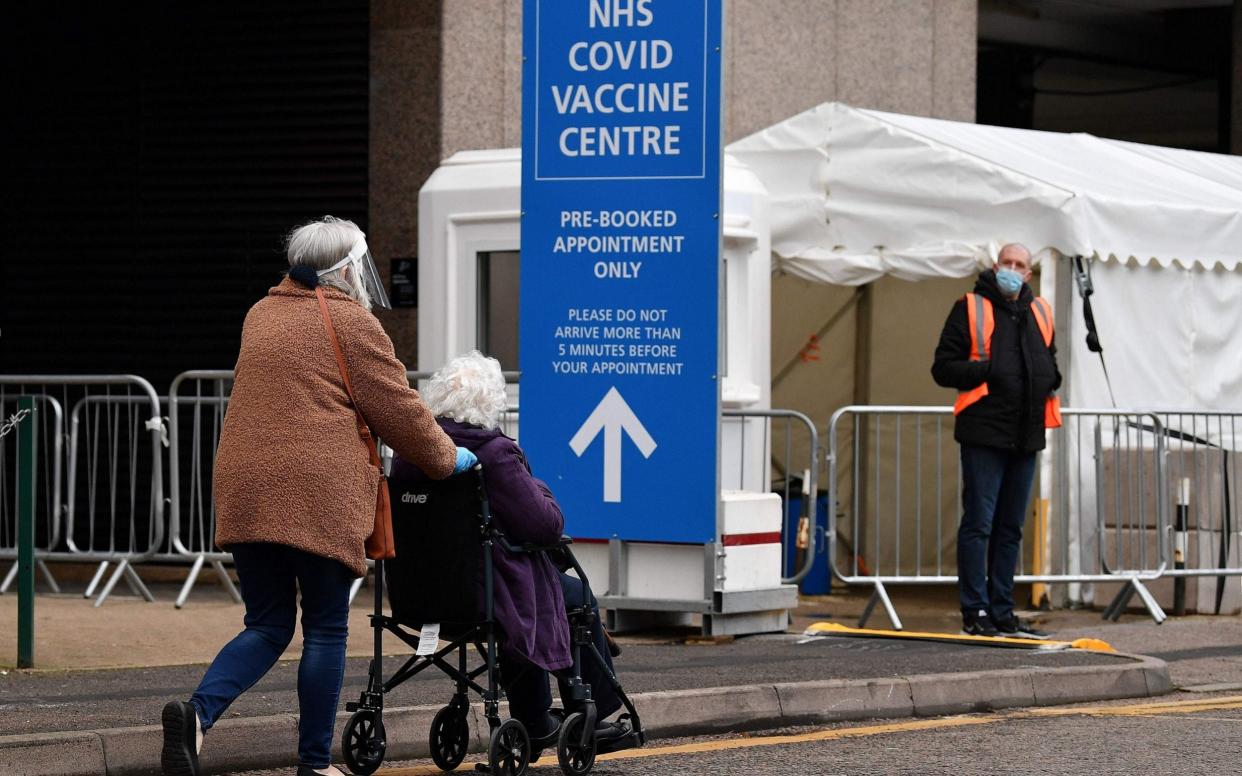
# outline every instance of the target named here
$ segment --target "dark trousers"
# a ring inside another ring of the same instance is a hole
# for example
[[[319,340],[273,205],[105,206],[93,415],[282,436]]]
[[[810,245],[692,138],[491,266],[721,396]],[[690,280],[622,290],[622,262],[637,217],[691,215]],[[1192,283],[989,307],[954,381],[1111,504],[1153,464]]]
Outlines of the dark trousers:
[[[964,513],[958,531],[957,550],[960,602],[963,611],[987,611],[994,620],[1006,620],[1014,614],[1013,588],[1022,534],[1035,471],[1036,453],[1011,452],[994,448],[961,444]]]
[[[210,728],[236,698],[263,677],[285,650],[294,634],[299,589],[301,593],[303,648],[298,675],[300,763],[317,769],[329,765],[335,715],[344,671],[352,572],[339,562],[279,544],[242,544],[231,547],[245,608],[245,629],[221,650],[208,669],[189,702],[195,706],[204,731]]]
[[[547,734],[544,718],[553,701],[549,683],[548,672],[519,657],[501,654],[500,665],[502,681],[509,702],[510,714],[524,724],[533,736]],[[583,647],[580,657],[581,678],[590,685],[597,712],[598,719],[602,720],[621,708],[622,704],[604,672],[587,648]],[[599,620],[597,601],[588,587],[584,598],[581,580],[563,573],[560,577],[567,608],[581,607],[586,599],[596,614],[592,626],[592,638],[596,649],[603,658],[609,672],[614,670],[602,625]],[[571,675],[571,671],[561,671],[557,677],[562,699],[567,697],[565,679],[560,674]]]

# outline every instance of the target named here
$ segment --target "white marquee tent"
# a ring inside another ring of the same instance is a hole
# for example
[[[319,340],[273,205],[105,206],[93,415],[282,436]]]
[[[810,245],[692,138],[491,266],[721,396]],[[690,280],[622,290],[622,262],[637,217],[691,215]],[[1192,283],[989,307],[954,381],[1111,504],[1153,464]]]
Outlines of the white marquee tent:
[[[1041,290],[1058,309],[1058,336],[1068,377],[1066,399],[1076,406],[1107,406],[1109,399],[1099,361],[1083,345],[1084,324],[1065,256],[1093,257],[1095,314],[1119,405],[1234,410],[1242,407],[1242,158],[1112,141],[1091,136],[1001,128],[858,109],[828,102],[730,145],[728,151],[762,179],[771,196],[773,258],[776,269],[808,280],[855,286],[889,275],[908,280],[967,277],[978,271],[1002,242],[1019,241],[1030,247],[1041,264]]]

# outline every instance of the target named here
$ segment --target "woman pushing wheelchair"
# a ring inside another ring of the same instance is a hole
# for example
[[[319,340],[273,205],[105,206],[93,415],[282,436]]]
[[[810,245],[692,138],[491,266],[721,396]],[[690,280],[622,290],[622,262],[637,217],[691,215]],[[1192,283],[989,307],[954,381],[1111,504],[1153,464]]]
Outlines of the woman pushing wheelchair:
[[[190,699],[170,701],[163,709],[162,772],[167,776],[198,776],[201,740],[237,697],[266,674],[292,640],[300,602],[303,644],[298,673],[298,776],[341,774],[329,761],[338,699],[344,673],[350,589],[355,578],[367,574],[365,542],[374,527],[381,474],[373,445],[364,445],[360,432],[374,430],[432,478],[443,479],[474,466],[474,455],[453,445],[409,383],[388,337],[370,309],[389,306],[362,231],[352,222],[328,216],[293,229],[287,241],[288,275],[251,309],[245,319],[232,392],[214,464],[216,543],[232,553],[246,610],[243,631],[221,649]]]

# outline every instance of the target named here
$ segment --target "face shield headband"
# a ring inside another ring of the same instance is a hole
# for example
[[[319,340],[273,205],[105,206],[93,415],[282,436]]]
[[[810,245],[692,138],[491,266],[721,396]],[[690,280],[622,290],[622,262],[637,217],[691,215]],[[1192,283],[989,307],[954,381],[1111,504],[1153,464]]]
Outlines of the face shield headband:
[[[349,265],[354,274],[353,282],[361,284],[373,307],[391,309],[391,305],[378,271],[365,240],[365,236],[360,236],[351,249],[348,255],[330,267],[317,273],[319,277],[339,270]]]

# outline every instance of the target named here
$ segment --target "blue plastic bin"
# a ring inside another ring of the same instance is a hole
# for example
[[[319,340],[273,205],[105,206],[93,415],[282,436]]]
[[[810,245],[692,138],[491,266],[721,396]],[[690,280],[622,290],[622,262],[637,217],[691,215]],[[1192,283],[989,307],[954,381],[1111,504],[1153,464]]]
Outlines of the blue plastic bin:
[[[812,529],[815,533],[814,562],[808,575],[804,577],[799,586],[801,593],[809,595],[823,595],[831,592],[831,575],[829,569],[825,532],[827,524],[828,498],[826,491],[820,491],[815,501],[815,519]],[[795,566],[797,550],[796,541],[799,520],[802,515],[804,500],[798,490],[791,490],[789,499],[785,506],[785,535],[788,539],[785,550],[784,567],[784,575],[790,575],[798,571]],[[784,495],[783,489],[779,494]]]

